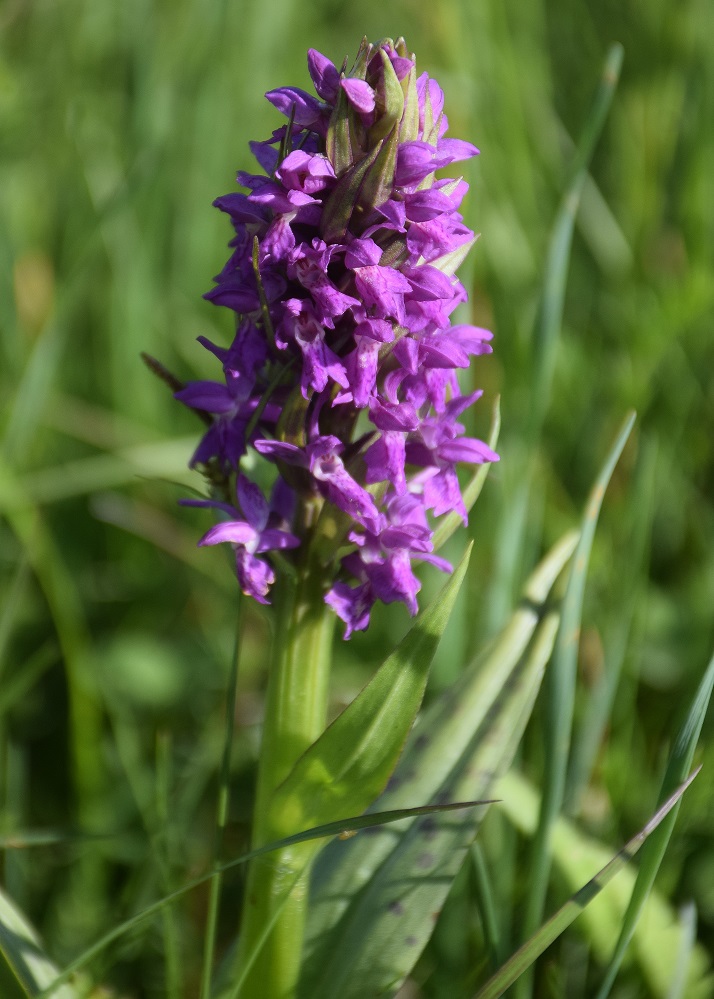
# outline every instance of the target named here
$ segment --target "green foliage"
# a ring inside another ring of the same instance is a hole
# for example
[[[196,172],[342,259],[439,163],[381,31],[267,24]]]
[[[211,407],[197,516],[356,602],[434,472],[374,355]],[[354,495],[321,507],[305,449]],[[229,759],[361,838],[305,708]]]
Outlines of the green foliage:
[[[322,855],[314,873],[315,891],[311,901],[305,962],[300,985],[300,996],[394,994],[432,934],[435,914],[440,911],[485,810],[476,810],[471,821],[454,822],[440,816],[377,833],[350,844],[335,844]],[[550,586],[572,551],[574,539],[566,538],[540,567],[527,588],[529,605],[518,611],[488,654],[475,660],[464,674],[458,690],[448,690],[427,712],[406,747],[387,790],[372,806],[377,812],[406,800],[450,800],[468,789],[479,797],[488,795],[493,784],[509,765],[528,719],[557,630],[557,616],[545,610]]]

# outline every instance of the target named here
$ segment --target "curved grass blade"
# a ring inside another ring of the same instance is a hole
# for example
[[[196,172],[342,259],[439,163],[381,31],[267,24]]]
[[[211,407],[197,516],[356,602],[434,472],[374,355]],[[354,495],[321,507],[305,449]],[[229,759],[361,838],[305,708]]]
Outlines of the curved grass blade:
[[[653,884],[672,833],[678,810],[677,804],[668,814],[653,836],[649,839],[643,852],[636,882],[621,926],[620,933],[614,952],[596,999],[606,999],[609,995],[636,925]],[[673,748],[666,770],[660,794],[660,802],[668,797],[690,769],[714,685],[714,656],[708,666]]]
[[[551,865],[551,842],[554,823],[562,808],[564,796],[574,707],[578,642],[587,569],[595,531],[605,491],[633,426],[635,414],[629,413],[597,478],[586,505],[579,542],[575,552],[562,611],[562,620],[547,684],[545,739],[545,779],[538,828],[533,842],[530,889],[526,905],[523,936],[531,936],[541,922]]]
[[[30,924],[6,895],[0,889],[0,994],[3,999],[33,999],[49,984],[57,978],[58,970],[42,950],[38,936]],[[78,993],[69,985],[54,993],[56,999],[76,999]]]
[[[346,905],[338,925],[324,935],[305,958],[297,995],[304,999],[330,999],[337,994],[343,999],[359,999],[366,995],[393,996],[414,965],[433,932],[434,925],[486,809],[481,808],[457,823],[442,815],[410,823],[407,829],[396,828],[375,834],[368,839],[381,840],[388,854],[363,886],[345,899]],[[538,626],[533,640],[494,707],[439,787],[436,798],[447,798],[468,789],[488,788],[508,768],[531,712],[546,663],[550,657],[558,625],[558,614],[552,611]],[[346,854],[345,863],[352,867],[355,858]]]
[[[655,888],[647,899],[644,916],[636,927],[632,951],[650,995],[659,999],[666,999],[666,987],[676,960],[681,938],[675,910]],[[605,893],[600,894],[584,912],[578,924],[578,930],[587,940],[591,952],[600,967],[604,967],[612,954],[636,879],[636,871],[626,867]],[[590,872],[604,867],[611,858],[611,850],[606,844],[582,831],[572,820],[562,816],[556,822],[553,835],[553,863],[558,872],[558,880],[572,894],[588,879]],[[537,826],[540,795],[534,784],[512,768],[492,791],[499,800],[498,811],[518,833],[531,839]],[[711,973],[711,960],[704,946],[695,943],[688,971],[687,999],[711,999],[714,983]]]
[[[216,866],[209,872],[188,882],[117,925],[87,949],[51,981],[34,999],[66,999],[57,989],[64,984],[78,971],[115,941],[128,933],[145,920],[159,913],[166,907],[196,888],[210,881],[219,874],[245,864],[256,857],[300,843],[367,830],[376,826],[402,822],[406,819],[436,813],[467,809],[493,804],[494,800],[468,800],[384,811],[367,815],[353,816],[299,832],[283,839],[257,848],[232,860]]]
[[[456,683],[433,702],[418,721],[407,741],[404,752],[385,791],[370,809],[399,808],[414,800],[428,801],[433,799],[483,727],[523,656],[545,612],[550,591],[572,554],[577,542],[577,534],[570,532],[556,544],[533,572],[525,587],[522,600],[508,623],[486,650],[472,661]],[[326,934],[338,923],[350,899],[361,889],[393,848],[393,838],[386,836],[371,836],[337,846],[330,844],[320,854],[313,869],[311,899],[307,924],[306,952],[321,946]]]
[[[647,839],[676,806],[684,793],[699,772],[699,766],[670,796],[649,821],[612,859],[607,865],[565,903],[509,960],[479,991],[473,999],[497,999],[527,971],[538,957],[578,916],[637,852]]]

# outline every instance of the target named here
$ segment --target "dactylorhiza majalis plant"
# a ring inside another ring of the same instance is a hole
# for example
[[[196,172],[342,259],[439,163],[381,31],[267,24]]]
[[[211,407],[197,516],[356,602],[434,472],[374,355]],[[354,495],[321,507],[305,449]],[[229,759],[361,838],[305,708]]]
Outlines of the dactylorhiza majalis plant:
[[[435,171],[478,154],[471,143],[448,137],[442,89],[425,73],[420,74],[403,40],[363,42],[350,72],[310,49],[307,63],[317,96],[285,86],[265,95],[288,120],[268,140],[250,143],[262,172],[237,174],[246,193],[225,194],[214,203],[230,217],[235,233],[231,255],[206,298],[237,313],[236,335],[228,348],[200,339],[223,366],[223,380],[191,382],[175,394],[179,401],[204,415],[209,425],[191,461],[210,481],[211,497],[183,502],[216,509],[222,516],[198,544],[231,544],[242,592],[264,604],[274,601],[279,619],[269,676],[253,830],[254,847],[297,831],[300,816],[275,815],[270,800],[299,757],[324,732],[333,615],[344,621],[344,637],[367,628],[374,603],[400,601],[416,615],[419,586],[413,563],[427,562],[448,573],[453,567],[433,551],[434,519],[455,511],[467,522],[456,466],[499,460],[484,442],[465,435],[460,418],[482,393],[462,394],[457,376],[473,356],[490,352],[490,332],[472,325],[450,323],[453,310],[468,297],[455,272],[476,239],[458,211],[469,186],[461,179],[440,179]],[[300,863],[277,854],[255,861],[250,869],[241,929],[240,956],[252,966],[244,995],[289,996],[299,963],[305,889]],[[287,899],[282,896],[293,873],[295,884]]]

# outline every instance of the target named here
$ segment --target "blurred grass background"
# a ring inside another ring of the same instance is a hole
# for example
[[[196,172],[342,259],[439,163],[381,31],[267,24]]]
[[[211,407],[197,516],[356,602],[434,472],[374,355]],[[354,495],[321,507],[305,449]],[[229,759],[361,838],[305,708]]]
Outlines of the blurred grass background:
[[[434,689],[448,685],[463,659],[503,622],[525,573],[546,543],[577,522],[587,491],[627,409],[636,408],[639,421],[604,505],[586,599],[571,806],[586,829],[617,844],[652,812],[668,743],[711,654],[714,598],[714,259],[714,10],[708,0],[585,3],[581,0],[513,0],[337,3],[128,0],[4,0],[0,9],[0,368],[2,459],[0,467],[0,833],[47,827],[62,831],[60,844],[4,852],[4,885],[38,925],[55,959],[65,962],[107,926],[209,864],[226,679],[232,646],[237,591],[224,552],[194,549],[206,515],[175,506],[192,477],[185,467],[200,428],[139,362],[140,350],[155,355],[182,379],[217,374],[195,336],[228,342],[232,316],[200,298],[227,257],[228,222],[209,204],[234,187],[235,169],[252,167],[247,140],[265,137],[280,122],[263,91],[287,83],[309,87],[304,53],[314,46],[340,64],[362,38],[404,34],[419,63],[444,86],[452,134],[477,142],[483,155],[467,167],[466,221],[483,234],[464,269],[473,321],[495,330],[495,354],[473,366],[472,383],[502,397],[501,457],[468,528],[477,541],[468,588],[434,668]],[[615,38],[625,46],[624,70],[578,213],[554,383],[536,456],[523,450],[533,384],[533,335],[549,233],[608,45]],[[709,723],[701,755],[708,766],[687,795],[658,884],[675,906],[694,901],[700,942],[714,955],[714,808],[709,790],[714,751]],[[164,995],[162,947],[173,938],[190,979],[196,970],[206,893],[196,892],[177,910],[167,939],[157,926],[120,944],[99,968],[123,995]],[[269,616],[252,608],[242,658],[229,851],[245,845]],[[370,631],[338,649],[335,703],[351,697],[407,620],[402,608],[377,611]],[[456,995],[470,968],[474,930],[451,920],[423,962],[425,995]],[[541,995],[588,995],[577,930],[542,963]],[[540,736],[536,717],[524,751],[524,768],[537,780]],[[223,914],[227,941],[234,926],[238,881],[230,880]],[[517,529],[522,479],[531,460],[534,468],[522,530]],[[636,971],[625,971],[620,996],[641,994]],[[517,877],[504,910],[504,930],[519,897]],[[490,402],[483,401],[477,431],[486,433]]]

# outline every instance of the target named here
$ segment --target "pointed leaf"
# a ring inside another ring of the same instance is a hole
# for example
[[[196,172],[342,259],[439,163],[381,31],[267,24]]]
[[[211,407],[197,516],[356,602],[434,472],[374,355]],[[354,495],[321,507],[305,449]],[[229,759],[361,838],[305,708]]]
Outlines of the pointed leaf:
[[[414,802],[432,800],[484,724],[532,639],[554,582],[571,556],[578,537],[572,533],[565,536],[547,555],[533,573],[525,588],[523,601],[508,624],[485,652],[474,660],[456,684],[432,703],[411,733],[403,754],[386,790],[374,804],[373,809],[398,808]],[[393,845],[391,838],[370,836],[356,839],[335,849],[330,844],[318,857],[313,873],[313,891],[307,926],[308,946],[320,946],[320,942],[341,917],[348,901],[374,873]]]
[[[384,835],[378,832],[368,839],[384,839],[388,855],[365,885],[348,899],[342,919],[305,958],[298,994],[303,999],[327,999],[337,994],[343,999],[358,999],[366,995],[393,996],[415,963],[433,932],[433,926],[486,809],[482,806],[460,822],[441,816],[410,822],[407,828],[393,827]],[[509,766],[531,712],[542,674],[552,650],[558,623],[557,613],[550,613],[539,625],[534,640],[484,723],[442,783],[437,796],[446,798],[461,789],[489,787]],[[354,865],[354,857],[346,857],[347,864]]]
[[[657,999],[668,999],[668,979],[675,962],[682,934],[674,908],[654,889],[647,899],[644,916],[636,928],[633,943],[633,956],[638,963],[650,994]],[[595,959],[603,966],[616,946],[617,936],[635,884],[636,872],[626,868],[611,886],[594,900],[579,920],[578,929],[587,939]],[[612,848],[584,832],[573,822],[561,816],[556,822],[553,833],[553,860],[560,881],[574,892],[589,876],[591,871],[604,867],[612,856]],[[499,799],[498,808],[524,837],[532,837],[536,828],[539,804],[539,791],[520,773],[512,769],[493,789],[493,796]],[[696,944],[687,974],[687,999],[711,999],[714,981],[711,975],[711,961],[704,947]]]
[[[468,564],[470,545],[457,569],[428,608],[420,614],[410,631],[361,692],[303,755],[273,797],[271,806],[276,816],[276,828],[293,829],[315,825],[360,812],[370,804],[383,789],[396,763],[420,706],[431,662],[456,600]]]

